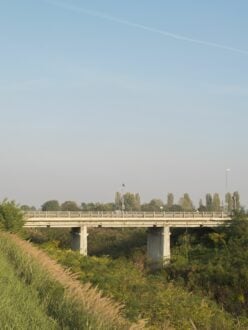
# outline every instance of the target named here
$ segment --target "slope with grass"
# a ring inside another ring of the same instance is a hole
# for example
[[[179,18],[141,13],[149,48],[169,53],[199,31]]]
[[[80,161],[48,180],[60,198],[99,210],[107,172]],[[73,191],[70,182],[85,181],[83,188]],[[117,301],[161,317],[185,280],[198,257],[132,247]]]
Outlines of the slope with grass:
[[[45,329],[43,330],[52,329],[58,329],[58,325],[57,322],[48,316],[44,307],[40,301],[36,291],[25,285],[15,273],[14,269],[2,252],[0,254],[0,329]]]
[[[82,282],[90,282],[97,286],[107,295],[112,295],[116,300],[125,304],[125,316],[134,322],[140,318],[147,320],[147,327],[151,329],[213,329],[217,330],[230,329],[246,329],[245,325],[220,308],[217,304],[199,293],[192,293],[180,285],[168,281],[164,273],[160,272],[153,274],[141,269],[130,260],[124,257],[113,259],[109,257],[83,257],[77,252],[58,248],[56,242],[43,245],[43,247],[53,258],[79,275]]]
[[[247,215],[236,214],[230,227],[215,229],[178,229],[172,230],[171,242],[172,248],[172,259],[170,264],[163,270],[151,274],[145,263],[146,257],[145,253],[146,237],[145,231],[139,230],[102,230],[95,229],[90,231],[89,240],[89,257],[82,257],[79,253],[69,250],[69,232],[63,231],[63,240],[60,231],[38,231],[29,233],[32,240],[42,242],[41,246],[57,261],[77,273],[82,283],[89,282],[99,287],[106,296],[112,295],[118,301],[125,304],[125,316],[131,320],[146,319],[148,328],[153,329],[239,329],[248,329],[248,252],[248,224]]]
[[[102,297],[100,291],[93,288],[88,284],[82,285],[70,271],[64,269],[40,250],[19,238],[18,236],[0,232],[0,252],[5,262],[5,267],[12,267],[16,277],[22,286],[34,296],[38,304],[42,306],[42,310],[49,321],[49,317],[55,320],[51,326],[47,325],[43,328],[53,329],[53,325],[63,329],[100,329],[104,330],[127,329],[139,329],[143,328],[143,323],[137,324],[132,324],[123,318],[121,314],[122,305],[114,302],[111,299]],[[9,291],[9,299],[17,299],[17,302],[13,304],[15,310],[21,304],[26,305],[23,301]],[[32,301],[31,299],[24,308],[25,314],[33,312],[31,308],[29,312],[29,305]],[[12,326],[10,320],[6,318],[6,324],[7,328]],[[26,328],[39,328],[43,329],[41,325],[36,327],[32,326]],[[35,313],[34,317],[37,317],[37,322],[39,322],[39,315]],[[25,329],[25,326],[21,327],[19,325],[18,329]],[[11,317],[12,310],[8,313]]]

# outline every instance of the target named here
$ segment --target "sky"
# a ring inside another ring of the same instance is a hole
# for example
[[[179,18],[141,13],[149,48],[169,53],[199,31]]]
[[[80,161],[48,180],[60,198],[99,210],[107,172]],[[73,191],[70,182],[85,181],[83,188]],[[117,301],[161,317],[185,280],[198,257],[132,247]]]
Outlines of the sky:
[[[140,192],[142,203],[157,197],[165,201],[168,192],[173,192],[177,200],[185,192],[189,193],[196,204],[207,193],[220,193],[222,200],[226,189],[226,174],[228,191],[240,191],[242,205],[248,206],[248,191],[247,180],[248,158],[247,148],[248,132],[247,128],[248,118],[247,104],[248,92],[248,2],[244,0],[212,0],[208,1],[184,0],[129,0],[123,1],[105,0],[0,0],[0,148],[1,152],[0,173],[0,199],[8,198],[22,204],[39,206],[48,199],[102,202],[113,201],[115,192],[125,183],[126,191]]]

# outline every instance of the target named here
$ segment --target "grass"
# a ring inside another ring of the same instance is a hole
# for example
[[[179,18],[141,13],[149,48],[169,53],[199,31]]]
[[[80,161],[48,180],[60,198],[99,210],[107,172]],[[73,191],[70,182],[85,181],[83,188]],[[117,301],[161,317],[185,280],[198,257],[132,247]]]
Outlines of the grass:
[[[90,282],[97,286],[107,295],[112,295],[118,301],[125,303],[125,315],[132,321],[136,321],[140,318],[147,320],[147,327],[150,329],[193,329],[220,330],[247,329],[247,324],[242,323],[234,318],[220,307],[214,302],[200,294],[192,293],[178,284],[168,282],[163,272],[159,272],[155,274],[150,274],[140,270],[140,268],[134,265],[132,261],[123,257],[118,259],[112,259],[108,257],[83,257],[77,252],[69,250],[61,250],[57,246],[50,243],[46,245],[46,250],[57,260],[64,265],[70,268],[79,275],[82,282]]]
[[[42,241],[46,241],[43,247],[55,260],[72,270],[83,283],[90,283],[99,287],[106,296],[112,295],[115,300],[125,304],[125,317],[134,322],[140,319],[147,319],[147,329],[184,329],[219,330],[248,329],[248,318],[237,318],[233,316],[199,290],[192,292],[187,289],[182,281],[170,281],[167,270],[161,271],[151,274],[145,266],[145,232],[134,230],[90,230],[89,252],[99,255],[102,251],[103,257],[92,256],[84,257],[77,252],[59,248],[67,245],[60,241],[60,237],[54,232],[55,241],[46,240],[45,230],[41,235]],[[189,256],[188,247],[179,254]],[[180,231],[173,231],[174,238],[180,235]],[[35,238],[34,232],[31,238]]]
[[[4,255],[0,252],[0,329],[38,329],[51,330],[59,328],[57,322],[47,315],[45,309],[40,302],[36,291],[31,289],[25,285],[15,273],[13,268]]]
[[[136,324],[132,324],[123,318],[122,313],[123,306],[106,297],[102,297],[100,291],[94,288],[89,284],[81,284],[71,272],[65,269],[49,258],[46,254],[29,243],[22,240],[17,236],[4,233],[0,233],[0,252],[6,256],[14,268],[18,278],[32,291],[36,292],[37,296],[47,315],[48,315],[56,321],[60,329],[104,329],[108,330],[115,329],[143,329],[144,323]]]

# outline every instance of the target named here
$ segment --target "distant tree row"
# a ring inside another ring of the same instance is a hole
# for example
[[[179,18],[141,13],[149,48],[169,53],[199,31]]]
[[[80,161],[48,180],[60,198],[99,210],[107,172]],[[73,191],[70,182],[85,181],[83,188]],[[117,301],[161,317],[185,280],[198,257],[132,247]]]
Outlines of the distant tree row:
[[[50,200],[45,202],[41,207],[41,211],[114,211],[118,210],[151,212],[166,211],[201,211],[199,212],[226,211],[238,210],[241,208],[240,203],[240,198],[239,194],[236,190],[233,194],[229,192],[225,195],[225,201],[221,201],[220,197],[218,193],[211,194],[207,193],[205,197],[205,203],[200,199],[198,207],[195,207],[189,194],[185,192],[176,204],[173,193],[168,193],[166,204],[160,199],[153,199],[147,203],[141,204],[140,195],[136,193],[127,192],[123,194],[119,192],[116,192],[114,202],[106,203],[92,203],[94,202],[87,203],[83,202],[80,206],[74,201],[66,201],[61,204],[56,200]],[[22,209],[27,211],[36,209],[33,207],[29,207],[23,204]]]

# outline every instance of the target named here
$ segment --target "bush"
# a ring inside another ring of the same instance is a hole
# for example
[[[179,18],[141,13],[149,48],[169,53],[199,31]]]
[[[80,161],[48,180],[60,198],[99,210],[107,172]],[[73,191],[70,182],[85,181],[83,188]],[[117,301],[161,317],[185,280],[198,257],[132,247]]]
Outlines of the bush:
[[[4,200],[0,205],[0,229],[3,230],[13,232],[18,232],[22,230],[24,223],[24,218],[22,210],[18,207],[14,201],[12,201]]]

